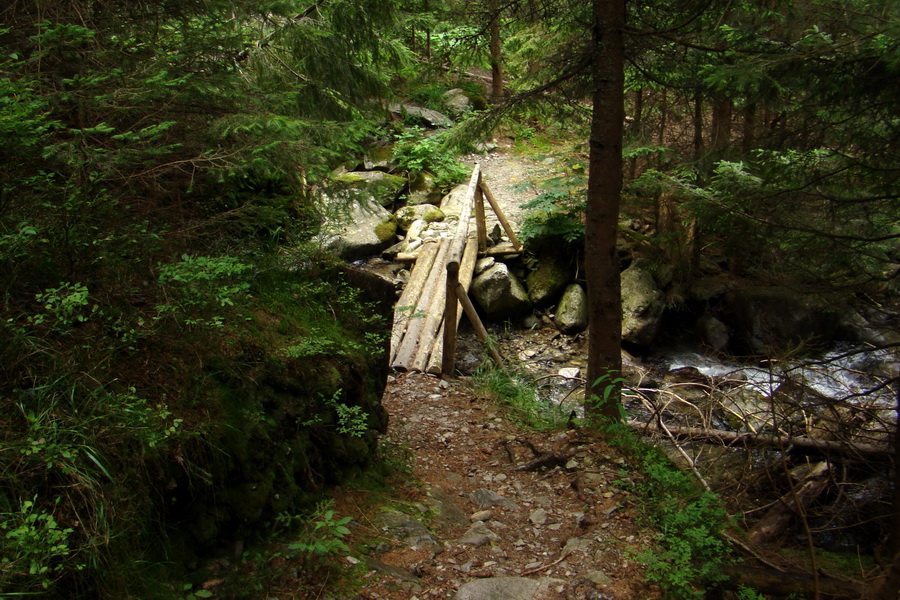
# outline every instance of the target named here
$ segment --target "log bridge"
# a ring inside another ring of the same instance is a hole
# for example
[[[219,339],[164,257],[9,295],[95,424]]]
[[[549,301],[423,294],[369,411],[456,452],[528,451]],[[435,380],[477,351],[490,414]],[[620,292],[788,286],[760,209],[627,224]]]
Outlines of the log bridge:
[[[416,261],[410,277],[395,308],[391,340],[390,364],[395,370],[425,372],[451,378],[454,374],[457,329],[464,311],[495,362],[502,367],[502,358],[488,342],[487,333],[467,295],[478,255],[514,254],[521,251],[521,244],[492,193],[482,178],[480,166],[475,164],[461,208],[458,224],[453,236],[424,242],[415,256],[405,258]],[[489,249],[485,215],[485,198],[508,236],[509,244]],[[474,214],[476,226],[474,233],[469,226]]]

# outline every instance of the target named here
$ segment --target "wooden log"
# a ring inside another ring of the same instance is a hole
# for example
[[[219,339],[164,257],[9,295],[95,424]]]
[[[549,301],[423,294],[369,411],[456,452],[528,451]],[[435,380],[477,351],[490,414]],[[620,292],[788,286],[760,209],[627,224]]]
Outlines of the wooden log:
[[[478,257],[477,240],[470,237],[464,250],[463,257],[460,267],[459,276],[459,283],[468,291],[473,277],[474,267]],[[427,373],[439,375],[441,373],[443,353],[443,332],[447,322],[445,317],[437,334],[428,363],[427,369]],[[455,327],[457,327],[461,319],[462,313],[458,311]]]
[[[474,306],[468,296],[468,292],[459,282],[456,287],[456,294],[467,316],[472,324],[476,334],[479,339],[486,347],[489,354],[499,368],[505,370],[504,363],[502,358],[494,346],[489,343],[489,336],[487,331],[480,319],[476,311]]]
[[[677,438],[689,438],[693,440],[716,443],[729,446],[776,447],[790,448],[809,453],[850,455],[857,454],[862,456],[887,458],[893,451],[886,445],[878,445],[859,442],[848,442],[800,437],[775,436],[766,434],[746,433],[688,427],[668,426],[669,431]],[[636,430],[663,433],[656,424],[629,420],[628,425]]]
[[[439,243],[427,243],[422,247],[421,258],[417,262],[403,291],[396,305],[394,313],[394,321],[392,327],[390,360],[392,364],[410,319],[414,312],[423,288],[438,252]]]
[[[409,321],[407,328],[391,366],[399,370],[408,370],[415,353],[419,339],[419,335],[432,300],[436,292],[436,286],[427,286],[423,289],[415,310],[415,315]],[[448,251],[453,243],[443,239],[431,270],[432,274],[435,269],[441,269],[446,262]]]
[[[479,250],[483,252],[487,251],[487,241],[488,243],[487,233],[484,202],[484,196],[481,186],[477,185],[474,198],[475,208],[476,228]],[[481,183],[480,177],[479,184]]]
[[[469,220],[475,195],[476,188],[480,179],[480,168],[477,163],[474,168],[460,214],[456,235],[451,243],[446,265],[447,268],[445,322],[451,324],[458,322],[458,301],[455,294],[456,285],[459,281],[460,262],[468,237]],[[453,377],[453,369],[455,364],[456,344],[456,326],[444,327],[441,373],[443,377]]]
[[[510,225],[498,203],[486,183],[483,180],[480,185],[482,192],[487,199],[499,221],[514,247],[518,250],[521,250],[522,246],[513,229]]]
[[[805,513],[805,509],[828,487],[827,475],[830,470],[830,464],[824,461],[816,464],[804,478],[800,484],[784,495],[778,501],[750,530],[748,534],[750,542],[759,545],[769,542],[779,536],[784,530],[797,516]]]
[[[780,572],[775,570],[734,565],[722,565],[719,570],[728,578],[720,584],[721,588],[736,590],[743,586],[752,588],[762,593],[785,597],[795,594],[812,598],[817,588],[821,597],[827,598],[857,599],[866,597],[866,586],[860,582],[838,579],[831,577],[819,576],[817,581],[813,575]]]
[[[417,372],[424,372],[427,368],[428,360],[434,346],[437,333],[443,320],[443,315],[446,303],[446,287],[447,269],[436,265],[432,275],[438,279],[433,279],[435,292],[429,307],[427,315],[418,337],[418,345],[413,359],[409,366],[409,370]]]

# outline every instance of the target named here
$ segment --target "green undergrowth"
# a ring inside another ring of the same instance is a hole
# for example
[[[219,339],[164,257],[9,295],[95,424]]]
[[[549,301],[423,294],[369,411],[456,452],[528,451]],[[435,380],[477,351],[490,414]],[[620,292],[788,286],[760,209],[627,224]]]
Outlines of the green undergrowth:
[[[643,442],[626,425],[617,423],[600,426],[610,444],[624,453],[628,466],[621,471],[620,485],[634,493],[646,520],[658,530],[658,536],[652,547],[634,554],[635,558],[646,567],[646,579],[659,585],[666,598],[682,600],[702,599],[709,588],[722,579],[718,567],[728,561],[730,548],[724,538],[724,533],[729,524],[729,518],[721,501],[714,493],[704,490],[690,474],[677,469],[660,450]]]
[[[376,452],[377,433],[386,427],[386,415],[380,403],[385,377],[386,315],[364,299],[337,268],[309,260],[253,256],[207,256],[187,254],[156,266],[156,279],[142,290],[140,303],[122,304],[96,288],[74,281],[49,286],[35,296],[35,305],[3,322],[5,386],[0,391],[0,585],[3,594],[39,594],[48,598],[103,597],[203,597],[199,590],[161,584],[183,578],[202,556],[237,543],[251,543],[266,536],[265,523],[279,513],[298,513],[313,505],[329,484],[366,477]]]
[[[565,428],[569,420],[569,414],[558,405],[542,397],[539,388],[521,373],[499,369],[490,364],[483,363],[471,377],[470,384],[474,393],[479,397],[490,401],[506,409],[509,417],[519,424],[538,431],[559,430]]]

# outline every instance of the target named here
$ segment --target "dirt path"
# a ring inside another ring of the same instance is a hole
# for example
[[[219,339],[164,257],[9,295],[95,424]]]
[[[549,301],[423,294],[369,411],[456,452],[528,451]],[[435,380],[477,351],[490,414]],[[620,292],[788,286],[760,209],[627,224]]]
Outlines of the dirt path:
[[[626,463],[595,434],[578,429],[549,434],[524,431],[509,421],[497,407],[475,396],[463,381],[449,383],[428,375],[405,374],[392,377],[383,401],[391,417],[389,445],[405,449],[413,459],[409,475],[397,483],[397,497],[392,500],[373,496],[362,502],[359,493],[335,493],[338,513],[354,515],[354,540],[372,549],[368,555],[345,559],[366,571],[358,599],[407,600],[433,598],[476,600],[497,598],[598,599],[653,597],[629,553],[646,548],[652,535],[635,523],[629,494],[614,483]]]

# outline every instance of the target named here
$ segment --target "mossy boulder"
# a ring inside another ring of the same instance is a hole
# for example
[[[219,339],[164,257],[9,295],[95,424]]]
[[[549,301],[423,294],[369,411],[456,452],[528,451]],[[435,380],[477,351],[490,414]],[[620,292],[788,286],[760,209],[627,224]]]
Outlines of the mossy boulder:
[[[538,308],[545,308],[553,304],[571,280],[572,270],[567,262],[553,255],[541,258],[534,270],[530,272],[526,278],[526,284],[530,301]]]
[[[381,171],[352,171],[336,176],[333,181],[339,188],[345,190],[349,189],[363,191],[370,195],[382,206],[388,206],[394,203],[408,184],[407,178],[401,176],[389,174]]]
[[[561,331],[568,334],[574,334],[583,331],[587,328],[588,324],[587,295],[584,289],[578,284],[572,284],[565,288],[565,289],[556,311],[555,320]]]
[[[477,302],[482,307],[489,318],[499,320],[519,318],[529,312],[531,308],[527,292],[520,280],[509,269],[504,263],[496,263],[476,277],[472,282],[471,291]]]
[[[417,220],[422,220],[428,223],[441,221],[445,218],[443,212],[438,208],[429,204],[409,206],[401,208],[394,213],[394,218],[400,231],[408,231],[412,224]]]
[[[623,340],[635,345],[645,347],[650,345],[655,339],[661,325],[664,308],[664,296],[657,286],[649,265],[646,261],[637,260],[621,273],[622,312],[623,314],[622,331]]]

